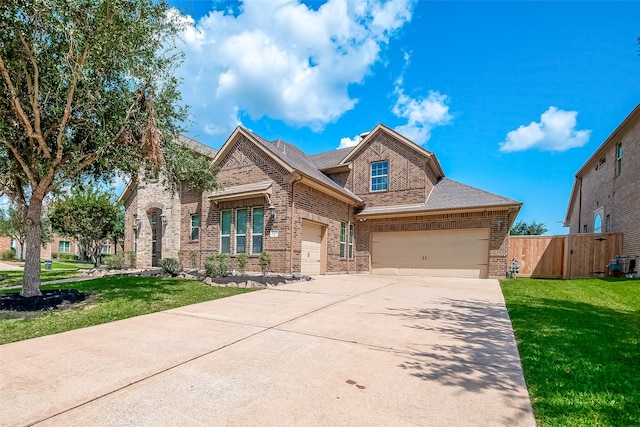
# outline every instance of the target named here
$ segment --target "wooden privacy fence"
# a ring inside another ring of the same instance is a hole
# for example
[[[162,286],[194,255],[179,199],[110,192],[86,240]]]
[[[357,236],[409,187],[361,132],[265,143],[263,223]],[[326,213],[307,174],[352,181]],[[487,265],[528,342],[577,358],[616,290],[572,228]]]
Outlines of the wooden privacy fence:
[[[509,236],[508,260],[510,265],[514,257],[518,259],[520,267],[519,276],[541,278],[587,278],[609,276],[609,262],[617,255],[621,255],[623,239],[623,233],[604,233],[600,234],[573,234],[554,236]]]

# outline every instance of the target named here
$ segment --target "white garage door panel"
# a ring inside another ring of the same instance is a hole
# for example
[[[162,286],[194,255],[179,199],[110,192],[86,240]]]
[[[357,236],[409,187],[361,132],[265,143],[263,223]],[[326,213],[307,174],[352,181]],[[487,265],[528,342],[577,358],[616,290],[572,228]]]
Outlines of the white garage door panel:
[[[377,274],[400,275],[420,275],[486,278],[488,274],[489,229],[469,229],[467,230],[443,230],[408,232],[378,232],[372,234],[372,273]]]
[[[302,228],[301,274],[310,275],[318,275],[321,271],[321,253],[322,231],[321,226],[303,221]]]

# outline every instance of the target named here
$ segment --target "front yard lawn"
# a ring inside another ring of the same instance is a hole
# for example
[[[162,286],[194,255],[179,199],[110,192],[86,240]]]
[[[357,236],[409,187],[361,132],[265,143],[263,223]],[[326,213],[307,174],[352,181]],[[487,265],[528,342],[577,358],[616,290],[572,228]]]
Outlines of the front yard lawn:
[[[41,282],[45,282],[76,277],[82,273],[76,269],[62,269],[60,270],[41,270]],[[12,271],[0,271],[0,275],[5,279],[0,280],[0,289],[8,287],[21,286],[23,278],[24,272],[18,270]]]
[[[517,340],[526,381],[537,421],[539,426],[640,426],[640,279],[617,279],[549,280],[519,278],[500,281]]]
[[[43,286],[42,289],[74,289],[91,295],[84,301],[70,306],[49,311],[27,312],[0,311],[0,344],[48,335],[164,310],[252,291],[253,289],[207,286],[198,281],[173,278],[135,277],[106,277],[98,279],[69,283],[62,285]]]

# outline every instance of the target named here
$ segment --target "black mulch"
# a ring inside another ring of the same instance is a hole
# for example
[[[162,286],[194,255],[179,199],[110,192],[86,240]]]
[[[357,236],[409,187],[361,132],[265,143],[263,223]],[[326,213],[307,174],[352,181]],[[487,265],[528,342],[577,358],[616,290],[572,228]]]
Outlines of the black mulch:
[[[12,293],[0,294],[0,310],[23,311],[43,311],[56,309],[59,306],[65,304],[65,305],[84,301],[88,294],[80,292],[74,289],[68,290],[48,290],[42,291],[43,296],[29,297],[24,297],[20,296],[19,292]]]

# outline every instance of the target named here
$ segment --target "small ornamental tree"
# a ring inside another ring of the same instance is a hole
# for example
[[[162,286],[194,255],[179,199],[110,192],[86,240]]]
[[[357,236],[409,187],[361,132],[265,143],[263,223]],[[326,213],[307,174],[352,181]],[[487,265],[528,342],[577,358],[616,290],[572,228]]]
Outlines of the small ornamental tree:
[[[105,240],[113,236],[117,229],[121,211],[120,207],[113,200],[110,194],[90,187],[86,189],[76,188],[67,197],[55,199],[49,207],[49,219],[54,230],[65,236],[73,237],[81,248],[87,253],[96,266],[100,264],[100,252]]]
[[[0,1],[0,195],[5,194],[17,203],[24,216],[27,231],[24,276],[21,294],[26,297],[41,295],[39,249],[43,203],[46,197],[63,184],[90,180],[108,182],[118,173],[133,175],[145,168],[158,169],[163,167],[169,180],[194,178],[188,167],[178,167],[172,162],[185,156],[174,143],[180,130],[178,124],[186,117],[184,108],[179,105],[178,81],[174,72],[181,59],[174,49],[174,41],[182,22],[178,12],[169,8],[164,0],[8,0]],[[197,186],[215,186],[215,172],[208,162],[190,157],[190,166],[198,166]]]

